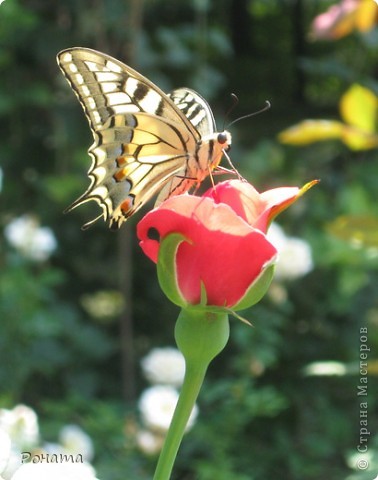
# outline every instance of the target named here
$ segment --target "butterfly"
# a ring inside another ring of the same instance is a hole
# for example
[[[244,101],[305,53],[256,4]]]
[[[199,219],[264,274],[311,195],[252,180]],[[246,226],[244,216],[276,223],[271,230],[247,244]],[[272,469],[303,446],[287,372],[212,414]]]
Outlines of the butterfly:
[[[89,187],[66,211],[92,200],[96,201],[103,210],[100,215],[83,226],[87,227],[102,217],[109,222],[109,228],[116,230],[154,195],[159,192],[156,205],[168,198],[188,191],[197,185],[219,165],[223,154],[231,145],[231,135],[228,131],[217,132],[213,114],[206,100],[192,89],[179,88],[167,95],[149,80],[128,66],[106,54],[87,48],[72,48],[61,51],[57,56],[58,64],[82,105],[95,141],[88,150],[93,162],[88,172],[91,182]]]

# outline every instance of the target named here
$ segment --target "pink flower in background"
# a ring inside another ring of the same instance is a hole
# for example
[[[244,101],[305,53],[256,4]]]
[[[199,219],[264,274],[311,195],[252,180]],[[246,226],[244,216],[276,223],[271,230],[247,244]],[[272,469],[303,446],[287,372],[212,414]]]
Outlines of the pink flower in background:
[[[311,38],[315,40],[335,40],[343,37],[355,30],[362,32],[366,32],[372,29],[377,22],[377,3],[370,0],[342,0],[329,8],[326,12],[315,17],[311,27],[310,34]]]

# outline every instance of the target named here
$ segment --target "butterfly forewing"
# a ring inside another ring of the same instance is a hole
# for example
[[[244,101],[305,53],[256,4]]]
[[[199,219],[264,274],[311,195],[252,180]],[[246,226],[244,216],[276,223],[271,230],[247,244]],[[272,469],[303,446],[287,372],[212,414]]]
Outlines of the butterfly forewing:
[[[214,118],[208,104],[200,95],[188,89],[177,89],[169,96],[165,94],[154,84],[134,70],[108,55],[85,48],[74,48],[59,52],[57,59],[60,67],[78,98],[88,119],[94,138],[94,144],[88,149],[93,161],[88,173],[91,183],[87,191],[71,205],[70,209],[90,200],[96,200],[102,208],[105,220],[110,219],[110,227],[117,228],[167,183],[164,195],[168,196],[186,191],[210,172],[208,167],[214,163],[214,146],[209,144],[208,153],[204,154],[204,145],[201,139],[204,135],[212,135],[215,130]],[[218,155],[220,161],[221,152],[218,147]]]
[[[157,115],[179,123],[184,122],[187,128],[194,136],[198,136],[198,132],[180,111],[173,106],[168,96],[155,85],[136,71],[108,55],[87,48],[72,48],[60,52],[57,57],[59,65],[83,107],[93,130],[100,128],[109,117],[115,114],[142,111]]]

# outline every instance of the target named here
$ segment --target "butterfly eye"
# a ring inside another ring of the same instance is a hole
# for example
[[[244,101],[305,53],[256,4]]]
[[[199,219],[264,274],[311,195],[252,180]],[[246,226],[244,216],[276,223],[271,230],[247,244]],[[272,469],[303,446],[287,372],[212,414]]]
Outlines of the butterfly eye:
[[[228,138],[226,133],[224,132],[218,134],[217,140],[219,144],[223,144],[227,142]]]

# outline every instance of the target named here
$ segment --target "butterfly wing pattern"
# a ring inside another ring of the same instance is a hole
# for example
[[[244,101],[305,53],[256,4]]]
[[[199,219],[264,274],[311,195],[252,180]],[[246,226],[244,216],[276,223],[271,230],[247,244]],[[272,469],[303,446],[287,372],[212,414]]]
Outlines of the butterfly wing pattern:
[[[84,229],[101,217],[109,221],[110,228],[117,229],[147,201],[159,191],[158,203],[173,195],[183,193],[201,182],[220,162],[223,152],[232,143],[229,132],[217,133],[213,115],[207,102],[196,92],[183,88],[166,95],[155,85],[136,71],[108,55],[86,48],[72,48],[60,52],[57,57],[58,64],[82,105],[95,141],[88,151],[92,159],[92,164],[88,172],[91,182],[89,188],[66,210],[68,211],[88,201],[95,200],[102,208],[102,214],[86,224]]]

